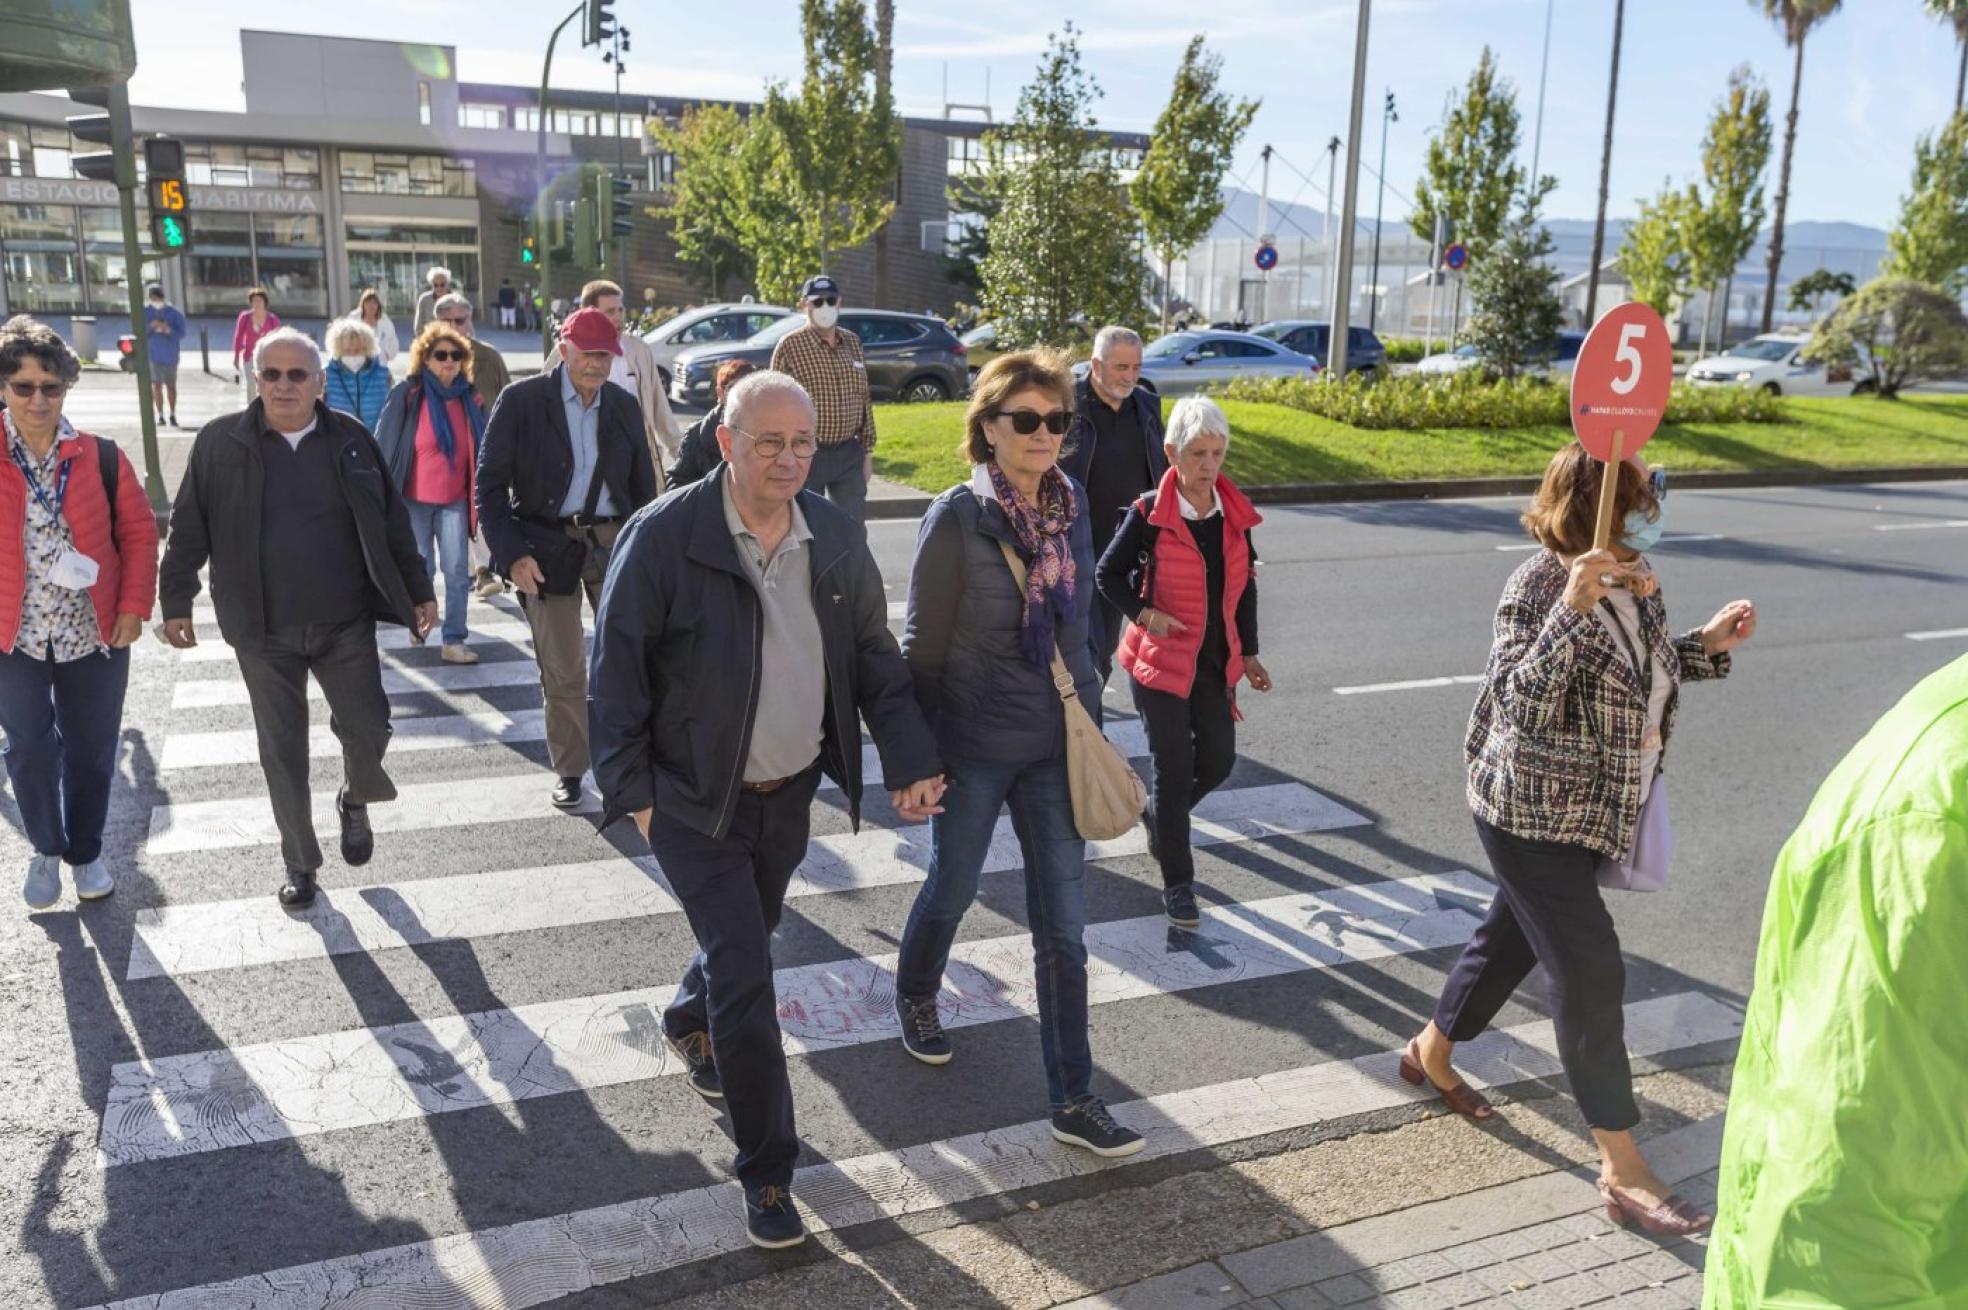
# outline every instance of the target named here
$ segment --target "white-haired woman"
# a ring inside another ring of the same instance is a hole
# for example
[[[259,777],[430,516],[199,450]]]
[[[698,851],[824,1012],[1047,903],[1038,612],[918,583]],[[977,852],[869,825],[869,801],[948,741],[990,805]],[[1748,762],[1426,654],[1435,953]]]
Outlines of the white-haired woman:
[[[356,318],[345,318],[330,324],[327,341],[330,359],[325,371],[324,399],[329,409],[351,415],[374,433],[392,382],[390,371],[380,356],[377,335],[367,324]]]
[[[1130,675],[1130,689],[1146,730],[1155,768],[1146,822],[1151,852],[1162,869],[1166,916],[1180,928],[1199,926],[1190,835],[1191,809],[1228,777],[1235,760],[1236,685],[1245,678],[1259,692],[1269,692],[1272,682],[1259,660],[1253,530],[1262,517],[1222,470],[1230,437],[1228,419],[1216,402],[1199,396],[1180,400],[1168,419],[1164,449],[1170,465],[1157,488],[1136,499],[1097,566],[1096,581],[1101,595],[1129,618],[1115,662]]]

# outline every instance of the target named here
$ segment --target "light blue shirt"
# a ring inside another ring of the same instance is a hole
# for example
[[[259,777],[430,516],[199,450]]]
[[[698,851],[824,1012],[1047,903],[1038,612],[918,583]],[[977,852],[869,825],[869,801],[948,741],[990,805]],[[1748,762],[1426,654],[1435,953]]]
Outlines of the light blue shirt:
[[[602,391],[598,389],[592,403],[584,405],[572,382],[571,374],[563,364],[561,394],[573,455],[573,471],[560,513],[562,517],[572,517],[584,511],[590,485],[594,478],[598,460],[598,432]],[[593,511],[598,517],[609,517],[616,513],[610,494],[604,483]]]

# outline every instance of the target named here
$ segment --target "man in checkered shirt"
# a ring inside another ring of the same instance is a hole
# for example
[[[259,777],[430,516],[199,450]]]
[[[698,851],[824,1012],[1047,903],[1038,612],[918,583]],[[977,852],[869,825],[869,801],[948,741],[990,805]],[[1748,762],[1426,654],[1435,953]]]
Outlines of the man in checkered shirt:
[[[808,279],[801,291],[800,305],[808,324],[785,335],[774,348],[770,368],[792,375],[814,400],[819,447],[808,469],[805,488],[827,497],[859,521],[865,520],[865,505],[876,437],[867,372],[859,338],[837,326],[841,296],[835,280],[823,274]]]

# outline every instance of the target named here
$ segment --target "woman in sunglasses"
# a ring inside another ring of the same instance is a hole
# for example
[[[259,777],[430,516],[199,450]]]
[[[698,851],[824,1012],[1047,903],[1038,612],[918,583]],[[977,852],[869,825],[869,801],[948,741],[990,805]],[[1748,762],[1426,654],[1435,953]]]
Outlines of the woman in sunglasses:
[[[939,998],[960,1014],[969,996],[994,1005],[1003,985],[967,966],[944,978],[962,916],[975,898],[1000,813],[1008,804],[1023,860],[1034,960],[1040,1040],[1055,1139],[1108,1157],[1140,1150],[1142,1137],[1117,1123],[1093,1088],[1088,1032],[1084,842],[1075,827],[1068,780],[1064,711],[1051,669],[1058,652],[1089,715],[1099,716],[1100,685],[1088,639],[1094,565],[1084,490],[1057,466],[1072,409],[1073,382],[1062,360],[1027,351],[1001,356],[983,367],[973,387],[961,452],[974,468],[970,479],[937,497],[921,524],[910,583],[903,651],[943,757],[949,786],[931,823],[928,874],[906,924],[897,969],[898,1017],[906,1050],[926,1065],[948,1064],[954,1051],[939,1019]],[[1025,577],[1016,577],[1005,550],[1017,556]]]
[[[241,359],[245,360],[248,366],[244,371],[245,399],[248,405],[258,396],[258,380],[252,368],[259,340],[281,327],[281,319],[270,310],[270,298],[265,288],[255,287],[248,292],[248,306],[236,318],[232,357],[235,384],[241,380]]]
[[[102,842],[129,670],[129,647],[139,636],[156,598],[158,534],[140,479],[117,446],[74,428],[63,415],[64,396],[80,375],[80,362],[54,330],[24,315],[0,325],[0,378],[6,458],[0,461],[0,726],[6,737],[5,761],[25,833],[34,849],[22,893],[30,909],[47,909],[61,897],[60,863],[72,865],[78,897],[98,900],[114,891],[114,877],[102,858]]]
[[[1665,505],[1665,475],[1631,459],[1618,468],[1613,510],[1614,544],[1608,551],[1593,548],[1603,465],[1574,441],[1554,457],[1522,522],[1541,550],[1517,569],[1506,584],[1496,616],[1494,642],[1465,740],[1469,801],[1499,888],[1490,908],[1449,977],[1432,1019],[1400,1059],[1400,1073],[1410,1084],[1431,1086],[1456,1112],[1480,1121],[1495,1111],[1452,1067],[1453,1046],[1482,1033],[1535,965],[1546,971],[1560,1060],[1601,1154],[1600,1189],[1609,1217],[1659,1235],[1693,1234],[1708,1227],[1712,1216],[1671,1193],[1642,1158],[1632,1132],[1639,1119],[1623,1035],[1624,968],[1614,922],[1601,893],[1601,881],[1634,886],[1634,869],[1666,860],[1656,838],[1666,827],[1664,764],[1683,682],[1727,677],[1731,651],[1754,635],[1757,618],[1748,600],[1725,605],[1703,628],[1671,634],[1657,579],[1642,555],[1661,537]]]
[[[433,575],[441,569],[445,584],[441,660],[453,664],[476,664],[479,656],[467,646],[467,610],[470,597],[468,542],[477,532],[475,487],[476,463],[487,414],[472,385],[472,345],[457,329],[440,319],[428,324],[410,346],[407,377],[389,393],[375,431],[384,462],[403,493],[418,547]]]

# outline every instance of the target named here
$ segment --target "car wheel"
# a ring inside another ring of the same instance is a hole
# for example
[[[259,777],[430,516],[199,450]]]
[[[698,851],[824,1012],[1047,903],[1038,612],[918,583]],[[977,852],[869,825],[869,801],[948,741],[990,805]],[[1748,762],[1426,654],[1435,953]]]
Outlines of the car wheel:
[[[948,400],[950,396],[949,389],[943,381],[933,376],[924,376],[912,380],[903,387],[902,400],[911,403],[934,403]]]
[[[1770,382],[1764,384],[1760,389],[1766,394],[1779,397],[1782,393],[1781,388],[1776,382]]]
[[[1363,383],[1371,384],[1377,381],[1381,375],[1377,367],[1366,366],[1354,371]]]

